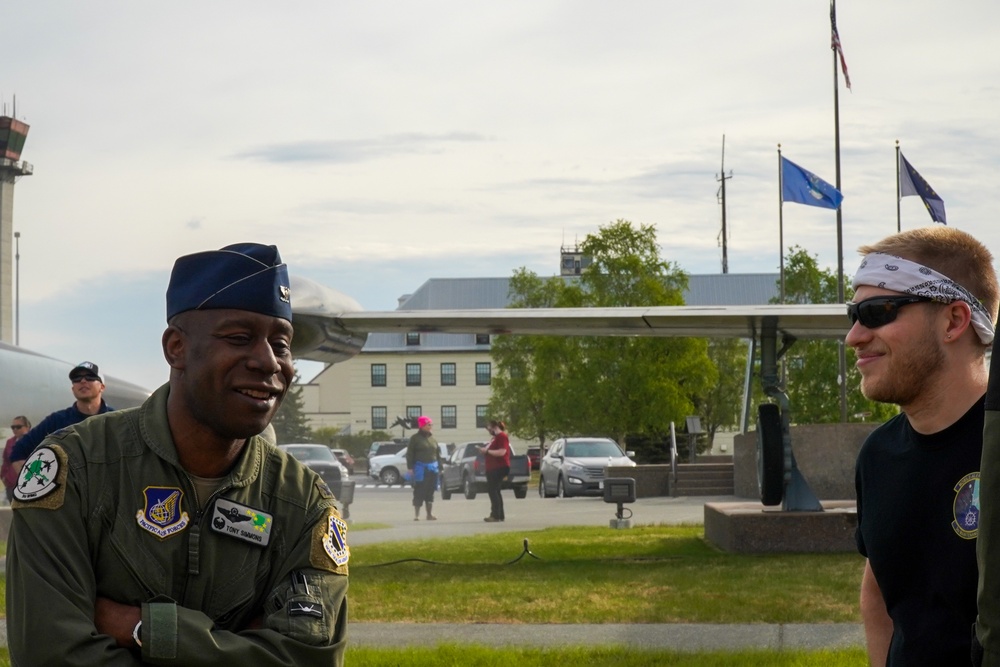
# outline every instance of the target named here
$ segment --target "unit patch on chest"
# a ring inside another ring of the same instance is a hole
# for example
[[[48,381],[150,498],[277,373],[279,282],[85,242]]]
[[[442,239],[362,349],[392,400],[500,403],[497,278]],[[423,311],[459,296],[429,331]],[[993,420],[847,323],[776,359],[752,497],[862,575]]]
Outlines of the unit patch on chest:
[[[272,515],[256,509],[220,498],[215,503],[215,512],[211,522],[213,530],[227,536],[242,540],[261,547],[267,546],[269,541],[273,522]]]
[[[144,488],[145,507],[137,512],[136,519],[139,526],[145,530],[162,539],[175,535],[184,530],[190,523],[190,516],[183,509],[182,504],[184,492],[178,487],[151,487]]]
[[[980,473],[977,471],[964,476],[954,487],[955,497],[953,504],[953,517],[952,528],[959,537],[970,540],[976,538],[978,534],[980,510]]]

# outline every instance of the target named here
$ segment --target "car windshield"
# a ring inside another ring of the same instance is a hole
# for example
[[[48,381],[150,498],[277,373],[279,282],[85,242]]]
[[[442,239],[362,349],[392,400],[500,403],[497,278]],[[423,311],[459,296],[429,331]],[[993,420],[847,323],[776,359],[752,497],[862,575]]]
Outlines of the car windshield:
[[[605,457],[619,457],[624,456],[615,442],[607,441],[595,440],[593,441],[570,442],[565,445],[565,456],[572,458]]]
[[[335,459],[333,452],[328,448],[324,446],[293,446],[285,446],[285,450],[295,458],[301,461],[326,461],[333,462]]]

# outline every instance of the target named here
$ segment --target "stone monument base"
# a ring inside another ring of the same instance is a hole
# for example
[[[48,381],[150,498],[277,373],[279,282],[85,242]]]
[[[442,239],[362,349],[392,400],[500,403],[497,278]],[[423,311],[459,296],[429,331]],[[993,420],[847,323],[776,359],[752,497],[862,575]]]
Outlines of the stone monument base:
[[[780,507],[766,508],[759,502],[706,503],[704,507],[704,526],[706,540],[723,551],[738,553],[842,552],[856,550],[855,531],[857,524],[856,502],[852,500],[839,501],[821,501],[824,512],[784,512]]]

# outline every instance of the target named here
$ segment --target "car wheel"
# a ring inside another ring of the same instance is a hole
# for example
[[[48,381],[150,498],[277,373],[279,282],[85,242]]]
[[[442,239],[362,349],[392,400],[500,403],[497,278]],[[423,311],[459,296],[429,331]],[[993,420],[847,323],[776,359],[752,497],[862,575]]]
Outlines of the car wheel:
[[[391,486],[401,482],[401,477],[398,471],[395,468],[389,467],[384,469],[380,473],[380,479],[383,483]]]
[[[463,488],[464,494],[466,499],[471,500],[475,499],[477,493],[475,488],[475,484],[469,475],[465,475],[463,478]]]
[[[447,487],[445,483],[443,478],[440,478],[440,492],[442,500],[450,500],[452,493]]]
[[[557,485],[556,496],[560,498],[564,498],[568,497],[566,493],[566,489],[561,475],[557,480]]]
[[[527,485],[526,483],[522,485],[518,485],[513,487],[514,495],[516,499],[522,499],[526,497],[527,493]]]
[[[553,497],[546,489],[544,479],[543,477],[539,477],[539,482],[538,489],[539,497],[544,498],[549,498]]]

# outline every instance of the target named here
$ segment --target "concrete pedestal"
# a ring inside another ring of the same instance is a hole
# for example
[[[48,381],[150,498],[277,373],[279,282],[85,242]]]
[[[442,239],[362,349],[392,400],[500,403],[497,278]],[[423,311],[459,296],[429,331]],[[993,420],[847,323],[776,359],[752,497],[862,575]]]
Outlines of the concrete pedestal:
[[[724,551],[739,553],[841,552],[856,550],[855,531],[857,524],[856,503],[852,501],[822,501],[824,512],[784,512],[779,508],[766,508],[758,502],[706,503],[704,507],[705,538],[713,545]]]

